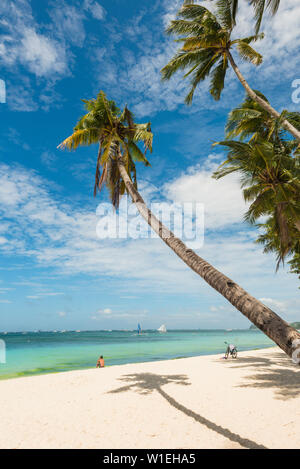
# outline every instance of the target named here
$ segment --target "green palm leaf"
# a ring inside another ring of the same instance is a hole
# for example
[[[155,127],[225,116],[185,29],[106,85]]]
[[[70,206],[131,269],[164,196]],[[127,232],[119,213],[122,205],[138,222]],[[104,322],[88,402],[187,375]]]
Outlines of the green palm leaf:
[[[109,101],[101,90],[96,99],[88,100],[84,100],[85,107],[88,111],[86,115],[81,118],[75,126],[73,134],[63,141],[58,148],[71,150],[83,145],[90,145],[95,143],[99,145],[96,167],[94,191],[95,196],[98,189],[100,192],[105,184],[113,206],[117,208],[121,197],[125,192],[125,184],[121,177],[118,167],[118,160],[121,156],[125,165],[127,172],[135,187],[137,187],[136,169],[134,161],[142,162],[147,166],[151,165],[145,156],[147,150],[152,150],[152,144],[153,136],[150,123],[140,124],[135,124],[133,115],[126,106],[121,112],[114,101]],[[145,152],[142,152],[138,145],[140,142],[144,144]]]
[[[247,61],[252,63],[257,66],[261,64],[263,59],[261,54],[260,54],[251,47],[248,43],[243,41],[244,40],[241,40],[237,42],[237,49],[241,57],[244,61]]]

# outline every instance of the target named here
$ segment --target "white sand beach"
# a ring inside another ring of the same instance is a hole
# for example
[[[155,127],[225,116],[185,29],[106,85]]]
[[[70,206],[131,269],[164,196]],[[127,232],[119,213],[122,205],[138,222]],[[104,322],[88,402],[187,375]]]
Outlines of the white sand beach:
[[[135,364],[14,379],[0,382],[1,405],[0,410],[0,448],[207,448],[300,448],[300,369],[295,365],[277,348],[240,353],[237,360],[221,360],[220,355],[196,357],[176,360]]]

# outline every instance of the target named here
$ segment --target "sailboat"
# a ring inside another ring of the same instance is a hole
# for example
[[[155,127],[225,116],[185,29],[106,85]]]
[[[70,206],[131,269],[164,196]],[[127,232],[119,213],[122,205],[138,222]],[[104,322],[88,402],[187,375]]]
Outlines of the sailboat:
[[[158,332],[166,333],[167,331],[166,327],[163,323],[157,330],[158,330]]]
[[[138,322],[137,331],[138,335],[141,335],[142,334],[142,330],[140,325]]]

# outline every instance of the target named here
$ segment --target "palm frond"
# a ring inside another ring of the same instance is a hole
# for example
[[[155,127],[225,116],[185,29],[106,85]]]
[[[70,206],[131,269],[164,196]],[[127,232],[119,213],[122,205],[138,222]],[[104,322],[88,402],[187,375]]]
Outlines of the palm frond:
[[[221,95],[221,93],[224,87],[224,84],[226,73],[228,66],[228,60],[226,56],[223,60],[222,57],[219,63],[215,68],[212,73],[212,77],[211,81],[210,92],[214,98],[215,100],[219,100]]]
[[[231,0],[231,8],[232,20],[234,26],[236,23],[236,17],[238,9],[238,0]]]
[[[204,81],[207,76],[209,75],[212,68],[217,61],[219,57],[218,53],[212,54],[214,53],[210,53],[207,59],[200,64],[195,70],[193,73],[192,77],[190,90],[188,94],[185,99],[186,104],[190,105],[191,104],[193,99],[194,93],[198,84],[202,81]]]
[[[144,154],[140,149],[134,142],[130,142],[128,146],[129,148],[129,152],[133,161],[143,162],[145,166],[151,166],[149,161],[146,158]]]
[[[256,51],[247,43],[241,40],[240,39],[237,43],[237,49],[239,53],[243,60],[250,62],[257,66],[261,64],[263,59],[262,55],[260,54]]]
[[[257,33],[258,32],[260,28],[262,21],[263,16],[266,9],[269,9],[272,15],[275,15],[278,9],[280,4],[280,0],[250,0],[250,3],[254,8],[256,23],[255,29]]]
[[[80,146],[85,145],[85,146],[99,142],[99,129],[95,128],[89,128],[87,129],[76,130],[72,135],[67,138],[60,144],[59,144],[57,148],[63,149],[65,148],[69,150],[74,150]]]
[[[232,4],[231,0],[219,0],[216,2],[217,12],[217,16],[223,28],[227,30],[231,30],[233,28],[234,24],[234,20],[232,14]]]
[[[209,50],[203,50],[199,50],[189,51],[188,52],[183,50],[178,52],[170,61],[161,71],[163,80],[169,80],[176,72],[180,70],[184,70],[190,66],[197,66],[204,62],[208,61],[212,56],[212,52]]]

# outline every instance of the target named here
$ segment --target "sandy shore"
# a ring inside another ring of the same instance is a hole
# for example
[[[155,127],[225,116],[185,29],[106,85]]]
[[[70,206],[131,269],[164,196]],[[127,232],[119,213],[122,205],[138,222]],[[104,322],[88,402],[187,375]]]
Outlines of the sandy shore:
[[[241,353],[238,360],[221,360],[219,356],[206,356],[167,361],[125,365],[106,368],[70,372],[0,381],[0,448],[261,448],[300,448],[300,370],[277,348],[263,350]]]

